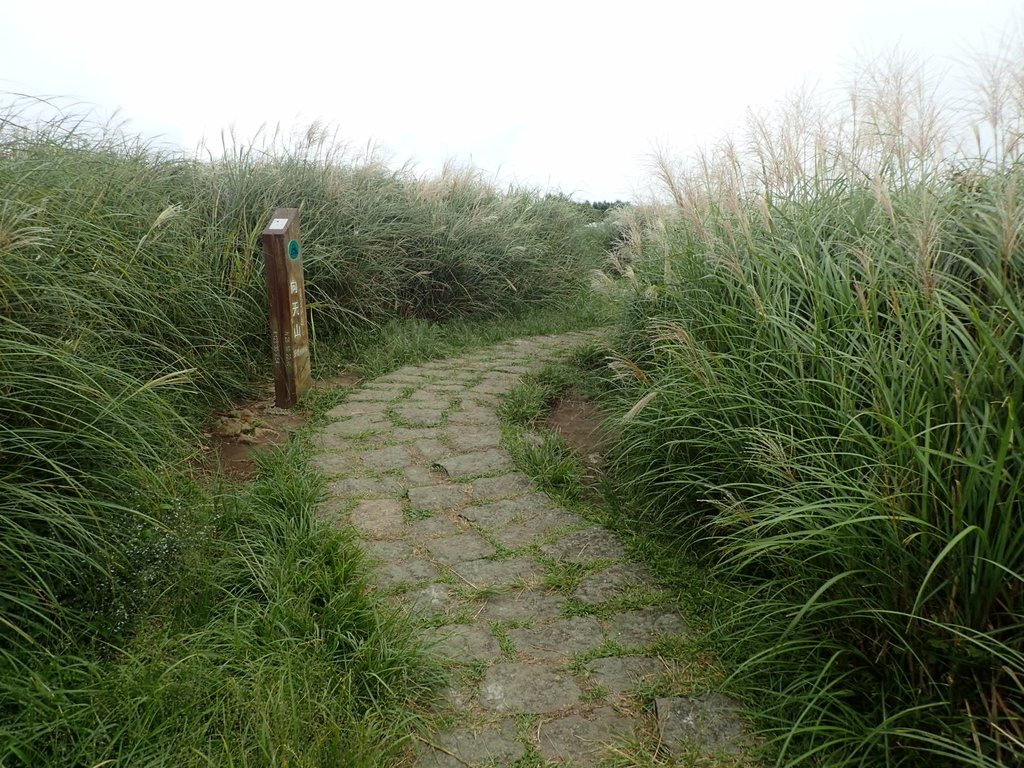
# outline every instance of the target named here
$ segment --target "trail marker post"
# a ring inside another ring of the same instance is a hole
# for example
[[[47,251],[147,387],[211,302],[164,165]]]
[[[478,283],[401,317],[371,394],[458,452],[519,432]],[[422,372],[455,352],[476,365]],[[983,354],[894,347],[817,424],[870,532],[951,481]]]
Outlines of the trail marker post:
[[[285,408],[293,406],[311,381],[311,370],[299,227],[299,210],[294,208],[278,208],[262,235],[266,268],[276,403],[277,407]]]

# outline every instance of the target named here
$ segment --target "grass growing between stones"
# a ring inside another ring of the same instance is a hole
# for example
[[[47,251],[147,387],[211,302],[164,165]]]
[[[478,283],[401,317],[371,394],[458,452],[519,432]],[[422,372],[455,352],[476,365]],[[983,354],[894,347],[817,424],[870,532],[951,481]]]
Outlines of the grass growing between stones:
[[[612,530],[620,536],[636,560],[654,568],[659,578],[688,602],[689,612],[699,616],[708,612],[724,587],[710,578],[705,567],[680,565],[676,557],[678,546],[673,531],[653,531],[629,515],[629,502],[603,468],[584,461],[580,450],[573,450],[563,437],[544,423],[544,418],[561,397],[599,400],[603,391],[601,380],[593,375],[606,352],[605,347],[594,345],[579,348],[566,361],[548,365],[538,372],[525,375],[521,383],[499,406],[504,443],[521,471],[533,478],[540,488],[569,509]],[[559,564],[577,581],[586,574],[573,564]]]
[[[541,371],[525,375],[520,384],[502,402],[498,411],[502,421],[503,441],[520,470],[531,477],[539,487],[567,508],[592,521],[607,527],[621,537],[636,560],[651,566],[690,603],[691,612],[700,615],[711,605],[703,596],[715,593],[704,567],[680,568],[674,555],[676,547],[671,535],[650,535],[651,531],[628,514],[628,503],[602,469],[584,461],[579,450],[573,450],[563,437],[544,423],[544,418],[559,399],[568,396],[584,399],[599,399],[603,390],[600,379],[592,375],[605,353],[605,347],[594,345],[578,348],[567,360],[545,366]],[[585,569],[570,563],[561,563],[552,578],[557,582],[567,578],[575,584],[585,575]]]
[[[547,588],[555,590],[568,595],[576,588],[585,576],[603,567],[604,563],[596,561],[585,564],[561,561],[550,558],[540,558],[540,562],[544,567],[546,572],[542,584]]]
[[[587,576],[608,564],[599,560],[583,565],[546,558],[545,585],[568,596],[562,615],[608,618],[620,612],[652,606],[674,605],[682,611],[688,631],[684,636],[664,638],[647,653],[663,658],[673,673],[660,677],[657,687],[639,687],[635,693],[642,706],[650,708],[656,696],[691,696],[721,690],[728,675],[710,635],[714,615],[736,596],[728,586],[716,580],[705,566],[679,564],[677,541],[650,528],[628,513],[628,503],[598,465],[584,459],[581,449],[574,449],[544,422],[554,403],[565,397],[576,399],[597,398],[602,384],[590,374],[604,353],[600,346],[582,347],[567,360],[527,375],[500,405],[504,442],[520,469],[557,501],[578,514],[615,532],[624,543],[631,558],[650,569],[654,580],[638,583],[605,601],[584,603],[570,597]],[[719,763],[698,751],[670,756],[660,748],[653,733],[615,747],[616,757],[606,764],[618,766],[731,766],[752,765],[751,758],[731,756]],[[575,656],[569,668],[581,671],[594,659],[635,654],[635,650],[608,640],[604,645]]]

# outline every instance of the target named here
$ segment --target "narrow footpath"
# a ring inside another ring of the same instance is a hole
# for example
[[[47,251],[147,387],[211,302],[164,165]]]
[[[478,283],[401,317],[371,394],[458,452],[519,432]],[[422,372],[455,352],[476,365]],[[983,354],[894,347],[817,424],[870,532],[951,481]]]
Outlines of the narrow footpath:
[[[619,739],[647,733],[671,751],[679,744],[729,751],[739,727],[722,696],[657,698],[654,713],[643,707],[637,691],[657,689],[657,681],[674,670],[651,649],[659,642],[687,631],[682,618],[670,606],[627,598],[658,592],[644,566],[630,562],[614,534],[557,505],[516,468],[502,445],[496,406],[524,375],[594,337],[592,331],[511,341],[456,358],[409,366],[361,386],[328,414],[334,420],[320,433],[315,465],[332,479],[322,513],[356,529],[375,564],[375,585],[416,612],[451,672],[438,721],[446,727],[420,742],[415,768],[528,765],[599,766]],[[614,610],[625,602],[633,609]]]

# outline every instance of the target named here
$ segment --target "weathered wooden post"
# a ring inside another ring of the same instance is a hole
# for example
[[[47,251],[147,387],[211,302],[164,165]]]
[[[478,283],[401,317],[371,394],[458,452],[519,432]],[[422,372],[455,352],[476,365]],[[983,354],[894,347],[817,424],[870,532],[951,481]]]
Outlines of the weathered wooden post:
[[[269,299],[271,337],[277,407],[285,408],[293,406],[311,381],[311,371],[299,228],[299,209],[279,208],[274,213],[269,224],[262,234],[266,267],[266,277]]]

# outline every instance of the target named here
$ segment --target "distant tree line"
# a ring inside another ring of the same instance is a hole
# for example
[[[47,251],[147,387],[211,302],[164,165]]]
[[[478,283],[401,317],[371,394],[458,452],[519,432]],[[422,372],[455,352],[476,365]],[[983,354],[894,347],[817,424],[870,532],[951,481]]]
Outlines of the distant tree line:
[[[592,202],[588,201],[584,201],[582,205],[592,208],[602,213],[605,213],[611,209],[621,207],[627,206],[629,203],[619,200],[613,202],[609,201],[596,201]]]
[[[574,205],[587,217],[588,221],[593,222],[601,221],[606,213],[612,209],[622,207],[628,206],[629,203],[621,200],[611,201],[582,201],[572,200],[571,197],[563,193],[546,195],[549,198],[558,198]]]

